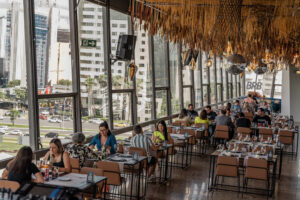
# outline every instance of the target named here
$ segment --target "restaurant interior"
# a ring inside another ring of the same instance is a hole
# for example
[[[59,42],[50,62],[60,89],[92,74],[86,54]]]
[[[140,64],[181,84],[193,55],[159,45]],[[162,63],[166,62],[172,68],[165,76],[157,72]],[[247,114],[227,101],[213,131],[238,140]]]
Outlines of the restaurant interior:
[[[220,199],[224,200],[241,199],[300,199],[300,160],[298,155],[300,111],[300,0],[69,0],[0,0],[0,200],[109,199],[173,199]]]

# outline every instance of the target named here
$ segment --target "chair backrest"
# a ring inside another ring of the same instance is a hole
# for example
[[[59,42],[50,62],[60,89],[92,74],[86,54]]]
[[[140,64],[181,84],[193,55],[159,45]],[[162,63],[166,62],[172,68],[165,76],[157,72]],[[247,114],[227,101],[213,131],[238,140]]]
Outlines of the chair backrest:
[[[220,156],[219,155],[217,162],[216,176],[220,176],[237,177],[238,175],[238,161],[236,157]]]
[[[245,178],[248,178],[262,180],[267,180],[268,174],[268,165],[267,160],[254,158],[248,158],[246,162],[246,169]]]
[[[225,125],[217,125],[216,127],[215,134],[215,138],[228,139],[229,139],[229,127]]]
[[[181,129],[180,132],[180,134],[185,134],[185,132],[189,133],[187,134],[192,136],[194,137],[189,138],[188,143],[191,144],[195,144],[196,142],[195,138],[196,134],[194,129]]]
[[[245,118],[249,119],[252,123],[253,120],[253,114],[250,112],[244,112]]]
[[[269,128],[259,128],[259,133],[262,137],[264,139],[268,139],[266,138],[271,137],[272,139],[273,135],[273,130]]]
[[[129,150],[129,154],[133,154],[134,152],[138,152],[139,156],[147,156],[147,153],[145,149],[136,147],[130,147]]]
[[[107,178],[107,184],[110,185],[120,186],[122,182],[121,181],[120,171],[119,164],[114,162],[102,161],[98,161],[97,163],[97,167],[103,170],[105,178],[106,176]]]
[[[79,160],[74,158],[70,158],[70,162],[72,171],[74,173],[79,173],[80,171],[80,165]]]
[[[194,125],[197,127],[202,128],[203,124],[204,125],[204,129],[205,128],[203,136],[207,137],[208,135],[209,137],[208,127],[209,127],[207,123],[198,123]],[[201,138],[201,134],[196,134],[196,138],[200,139]]]
[[[252,131],[250,128],[244,127],[238,127],[237,129],[237,133],[240,133],[244,135],[249,135],[253,132]]]
[[[19,190],[20,184],[18,182],[6,180],[0,180],[0,188],[3,188],[10,189],[15,192],[18,188]]]
[[[104,172],[103,169],[97,168],[83,167],[82,167],[80,171],[81,174],[88,174],[88,172],[92,172],[95,174],[93,175],[100,176],[104,176]]]
[[[172,133],[173,131],[172,127],[167,127],[167,131],[168,133]]]
[[[176,121],[171,123],[173,124],[171,125],[176,126],[182,126],[182,122],[180,121]]]
[[[280,142],[284,144],[289,145],[293,144],[294,134],[294,132],[293,131],[285,130],[280,130],[278,134],[279,137],[278,138]]]

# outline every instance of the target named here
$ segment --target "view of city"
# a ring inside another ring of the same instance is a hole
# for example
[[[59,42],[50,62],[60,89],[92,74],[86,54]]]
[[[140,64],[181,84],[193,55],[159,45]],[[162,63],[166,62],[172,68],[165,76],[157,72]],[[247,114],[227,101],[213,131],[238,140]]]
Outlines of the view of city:
[[[24,28],[24,19],[23,0],[0,0],[0,150],[13,153],[22,145],[29,145],[27,85],[26,72],[26,55]],[[35,0],[35,35],[38,94],[49,94],[72,93],[72,71],[70,33],[69,0]],[[99,123],[108,119],[108,101],[107,66],[105,66],[104,37],[103,29],[105,9],[101,6],[81,0],[77,9],[78,15],[80,50],[80,74],[83,133],[90,135],[97,134]],[[153,36],[154,56],[154,67],[150,66],[149,55],[149,36],[138,22],[132,26],[130,16],[111,10],[111,45],[112,55],[116,55],[116,51],[119,35],[124,34],[131,34],[132,29],[137,37],[134,62],[138,69],[136,73],[137,103],[137,123],[152,120],[152,82],[151,71],[155,70],[155,87],[167,87],[167,65],[165,57],[164,45],[168,45],[165,40],[159,36]],[[70,140],[73,128],[72,98],[55,98],[39,100],[41,146],[47,147],[52,137],[57,136],[65,142]],[[195,84],[195,103],[197,108],[207,104],[209,97],[212,104],[215,103],[215,75],[212,67],[206,67],[207,56],[203,53],[201,58],[203,67],[201,72],[197,66],[193,72]],[[124,128],[132,125],[131,99],[133,95],[129,92],[113,93],[113,117],[114,129]],[[171,90],[172,114],[180,113],[180,105],[178,73],[179,73],[178,48],[176,44],[169,43],[170,86]],[[133,82],[129,77],[128,66],[131,62],[117,61],[111,67],[113,90],[133,89]],[[189,65],[183,67],[184,103],[186,107],[190,102],[190,97],[192,93],[191,82],[192,72]],[[156,100],[157,118],[167,116],[167,90],[161,89],[156,92]],[[257,82],[263,82],[262,88],[257,90],[263,95],[270,96],[273,74],[257,75]],[[225,69],[221,70],[223,65],[221,59],[217,58],[217,87],[220,91],[222,84],[225,88]],[[241,84],[241,77],[229,75],[228,79],[233,89],[233,97],[236,97],[237,83]],[[281,73],[277,73],[276,80],[275,97],[280,99],[281,89]],[[256,81],[255,73],[246,72],[246,82]],[[88,47],[81,44],[85,40],[95,41],[95,47]],[[200,77],[201,73],[203,77],[203,103],[201,98]],[[212,91],[212,95],[208,96],[208,90]],[[226,91],[221,94],[225,97]],[[217,99],[221,99],[220,93]]]

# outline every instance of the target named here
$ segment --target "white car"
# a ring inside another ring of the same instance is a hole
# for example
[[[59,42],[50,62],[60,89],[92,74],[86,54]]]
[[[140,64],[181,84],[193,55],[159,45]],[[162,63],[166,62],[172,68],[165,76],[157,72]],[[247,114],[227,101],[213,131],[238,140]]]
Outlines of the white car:
[[[92,123],[99,124],[103,122],[104,121],[98,118],[93,118],[95,119],[90,119],[89,122]]]
[[[8,126],[1,126],[0,129],[7,131],[8,130]]]
[[[0,120],[3,120],[4,118],[1,114],[0,116]]]
[[[61,123],[63,121],[57,118],[50,118],[48,121],[52,123]]]
[[[11,135],[22,135],[22,132],[19,130],[13,130],[8,133]]]
[[[41,114],[45,115],[49,115],[49,111],[42,111]]]

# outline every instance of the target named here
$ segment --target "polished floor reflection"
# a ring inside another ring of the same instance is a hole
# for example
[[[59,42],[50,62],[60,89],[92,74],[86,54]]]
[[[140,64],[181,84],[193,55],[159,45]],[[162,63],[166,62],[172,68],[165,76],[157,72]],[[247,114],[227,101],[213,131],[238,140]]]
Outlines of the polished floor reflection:
[[[169,183],[165,185],[161,185],[157,183],[148,185],[147,198],[145,199],[154,199],[156,200],[161,199],[184,200],[217,199],[227,200],[240,199],[267,199],[266,196],[244,194],[243,196],[240,194],[234,192],[220,191],[208,192],[207,187],[208,180],[209,160],[208,156],[204,157],[193,157],[192,166],[186,169],[174,169],[172,179]],[[276,181],[276,188],[274,197],[268,199],[278,199],[293,200],[300,199],[300,156],[299,153],[297,158],[292,159],[292,157],[284,154],[283,161],[283,167],[282,172],[281,179]],[[259,182],[253,182],[252,184],[264,184]]]

